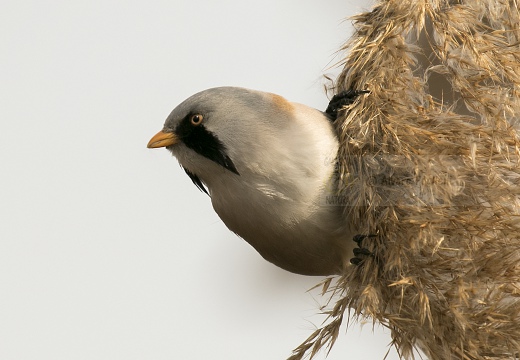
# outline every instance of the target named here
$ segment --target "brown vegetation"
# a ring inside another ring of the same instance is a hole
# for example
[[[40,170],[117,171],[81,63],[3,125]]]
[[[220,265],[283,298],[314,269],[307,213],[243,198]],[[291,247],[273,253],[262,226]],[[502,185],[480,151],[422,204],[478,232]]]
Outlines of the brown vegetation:
[[[324,310],[329,316],[328,321],[296,349],[291,359],[300,359],[335,343],[343,317],[369,318],[390,328],[394,344],[402,358],[413,358],[413,347],[419,347],[429,359],[513,359],[520,355],[520,146],[518,116],[520,112],[520,19],[519,4],[513,0],[390,0],[379,2],[371,11],[354,17],[355,34],[345,46],[343,69],[332,90],[336,93],[349,88],[370,90],[344,112],[336,122],[342,145],[340,156],[340,194],[348,198],[347,217],[356,222],[364,234],[377,234],[378,238],[365,240],[364,245],[375,255],[367,258],[361,266],[353,266],[341,277],[324,281],[324,292],[335,294],[334,301]]]

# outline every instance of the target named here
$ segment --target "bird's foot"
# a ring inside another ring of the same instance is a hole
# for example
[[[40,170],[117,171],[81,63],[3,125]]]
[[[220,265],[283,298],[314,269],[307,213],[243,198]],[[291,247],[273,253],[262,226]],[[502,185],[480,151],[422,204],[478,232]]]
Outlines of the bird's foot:
[[[330,101],[328,106],[325,112],[332,117],[333,120],[336,120],[339,110],[345,106],[352,104],[357,97],[361,94],[370,92],[367,90],[356,90],[350,89],[339,93],[333,96],[333,97]]]
[[[350,259],[350,263],[357,266],[361,265],[367,257],[371,256],[375,256],[374,255],[371,251],[366,248],[365,249],[362,245],[363,240],[376,237],[376,235],[364,235],[358,234],[353,237],[353,241],[356,242],[358,247],[353,249],[354,257]]]

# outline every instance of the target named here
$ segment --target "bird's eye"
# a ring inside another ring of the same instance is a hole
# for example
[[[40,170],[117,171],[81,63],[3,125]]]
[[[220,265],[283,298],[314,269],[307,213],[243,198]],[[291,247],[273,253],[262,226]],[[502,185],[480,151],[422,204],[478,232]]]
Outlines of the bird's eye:
[[[192,125],[197,126],[201,124],[203,120],[203,116],[200,114],[195,114],[190,116],[190,121]]]

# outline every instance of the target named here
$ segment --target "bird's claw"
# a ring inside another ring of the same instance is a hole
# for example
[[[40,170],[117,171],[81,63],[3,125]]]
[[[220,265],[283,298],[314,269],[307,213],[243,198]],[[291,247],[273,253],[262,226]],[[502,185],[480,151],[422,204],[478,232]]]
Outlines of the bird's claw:
[[[350,259],[350,263],[357,266],[361,265],[363,263],[367,256],[374,256],[374,255],[371,251],[366,248],[362,247],[362,242],[367,238],[373,238],[377,236],[375,235],[364,235],[358,234],[353,237],[353,241],[357,243],[358,247],[353,249],[354,257]]]
[[[330,116],[331,116],[333,120],[336,120],[339,111],[345,106],[352,104],[357,97],[361,94],[370,92],[367,90],[358,90],[348,89],[350,90],[343,91],[333,96],[333,97],[330,101],[328,106],[325,112]]]
[[[364,248],[355,248],[353,251],[355,257],[358,257],[364,255],[370,255],[372,254],[368,249]]]

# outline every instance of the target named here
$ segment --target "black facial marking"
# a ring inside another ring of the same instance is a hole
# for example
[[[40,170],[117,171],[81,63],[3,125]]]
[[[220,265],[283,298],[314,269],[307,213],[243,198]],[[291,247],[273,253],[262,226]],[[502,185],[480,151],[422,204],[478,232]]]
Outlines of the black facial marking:
[[[185,145],[201,155],[211,160],[227,169],[235,174],[240,175],[232,161],[226,153],[226,149],[223,143],[213,134],[206,129],[203,124],[193,125],[190,121],[192,114],[188,114],[179,124],[175,130],[176,135],[182,140]]]
[[[208,195],[210,194],[208,192],[201,180],[194,174],[187,170],[188,169],[183,168],[183,169],[190,178],[197,188]]]

